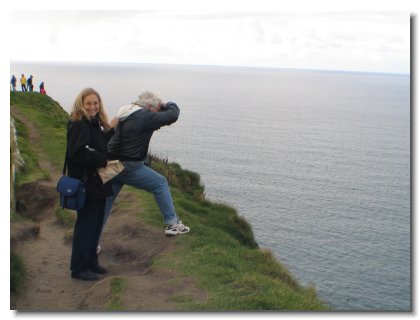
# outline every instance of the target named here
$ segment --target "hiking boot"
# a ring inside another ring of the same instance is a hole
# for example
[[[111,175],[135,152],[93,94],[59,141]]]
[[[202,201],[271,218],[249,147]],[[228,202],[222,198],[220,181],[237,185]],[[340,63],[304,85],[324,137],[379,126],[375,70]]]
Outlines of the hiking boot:
[[[170,236],[175,236],[173,235],[188,233],[190,230],[190,228],[184,225],[183,225],[181,221],[178,221],[176,224],[170,225],[165,229],[165,235]]]
[[[78,279],[86,281],[92,281],[99,280],[99,277],[94,273],[88,270],[86,271],[76,272],[72,272],[71,275],[72,278]]]

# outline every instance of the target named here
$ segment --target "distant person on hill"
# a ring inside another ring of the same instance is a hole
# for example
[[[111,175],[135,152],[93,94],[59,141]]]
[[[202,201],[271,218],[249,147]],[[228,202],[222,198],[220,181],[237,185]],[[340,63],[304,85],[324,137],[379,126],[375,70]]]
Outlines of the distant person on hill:
[[[26,86],[27,80],[25,76],[24,75],[23,73],[20,79],[21,86],[22,90],[22,92],[27,92],[27,88]]]
[[[29,91],[32,92],[33,92],[33,77],[31,74],[27,81],[27,86]]]
[[[164,223],[166,224],[165,235],[170,236],[190,232],[190,228],[182,224],[176,213],[168,184],[166,178],[147,166],[145,162],[147,155],[150,141],[154,132],[164,126],[169,125],[177,121],[180,111],[177,105],[172,102],[164,103],[161,98],[150,92],[147,91],[140,95],[138,100],[129,106],[120,108],[117,117],[119,121],[114,135],[108,144],[108,148],[109,158],[112,160],[119,159],[123,164],[126,169],[111,180],[114,195],[107,199],[105,214],[105,225],[111,210],[114,201],[124,184],[148,191],[153,194],[163,217]]]
[[[15,76],[13,74],[11,80],[10,84],[11,82],[12,91],[15,92],[16,92],[16,84],[17,80]]]
[[[41,82],[40,87],[39,85],[40,89],[40,94],[46,95],[45,87],[44,82]]]
[[[111,183],[103,184],[95,169],[107,166],[107,143],[114,131],[112,127],[115,123],[110,125],[98,92],[90,88],[85,88],[77,97],[74,103],[67,129],[67,151],[68,175],[86,182],[86,202],[84,207],[77,211],[77,218],[74,228],[71,259],[71,277],[83,280],[98,280],[98,274],[104,274],[108,271],[99,264],[96,251],[103,224],[106,197],[113,195]]]

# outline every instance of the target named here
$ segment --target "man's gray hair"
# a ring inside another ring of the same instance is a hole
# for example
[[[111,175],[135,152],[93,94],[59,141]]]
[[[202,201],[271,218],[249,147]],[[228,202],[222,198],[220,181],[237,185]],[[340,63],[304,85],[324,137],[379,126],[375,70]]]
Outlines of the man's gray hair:
[[[164,104],[163,100],[157,95],[149,91],[144,91],[138,98],[138,100],[132,103],[141,107],[146,107],[146,108],[150,106],[156,108],[160,105]]]

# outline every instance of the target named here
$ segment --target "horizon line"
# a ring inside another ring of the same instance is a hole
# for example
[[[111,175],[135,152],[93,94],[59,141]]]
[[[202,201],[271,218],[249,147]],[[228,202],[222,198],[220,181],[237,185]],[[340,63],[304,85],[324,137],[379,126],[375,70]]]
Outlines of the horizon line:
[[[401,72],[379,71],[354,70],[336,69],[323,69],[309,68],[287,67],[262,66],[242,65],[235,65],[197,64],[175,63],[140,62],[132,62],[110,61],[57,61],[15,60],[11,60],[10,64],[28,63],[29,64],[68,64],[66,65],[74,64],[87,65],[85,64],[100,65],[145,65],[168,66],[202,67],[228,68],[241,69],[245,68],[250,69],[281,70],[303,71],[316,72],[326,72],[347,73],[370,74],[401,76],[410,76],[411,72],[405,73]]]

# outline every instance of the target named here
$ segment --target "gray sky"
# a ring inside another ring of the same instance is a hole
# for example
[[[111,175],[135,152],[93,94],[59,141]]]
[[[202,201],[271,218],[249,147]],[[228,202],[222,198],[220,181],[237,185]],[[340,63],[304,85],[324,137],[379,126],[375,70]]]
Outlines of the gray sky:
[[[402,73],[409,73],[410,57],[410,12],[361,11],[357,12],[240,12],[160,11],[12,11],[10,24],[16,35],[24,34],[31,30],[34,36],[26,37],[24,42],[20,37],[12,37],[11,54],[12,60],[122,62],[256,66],[267,67],[324,69]]]

